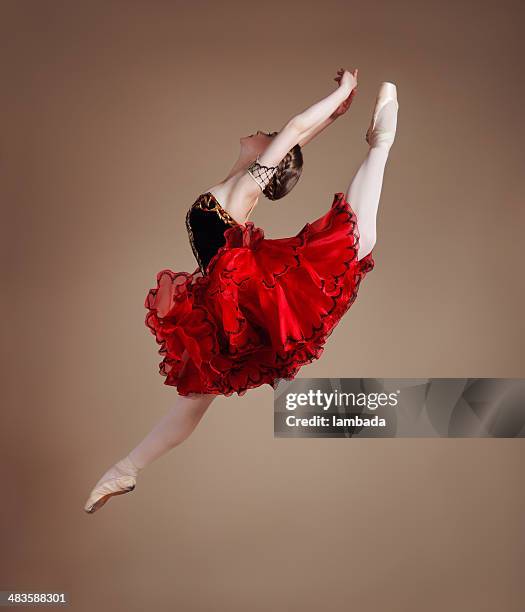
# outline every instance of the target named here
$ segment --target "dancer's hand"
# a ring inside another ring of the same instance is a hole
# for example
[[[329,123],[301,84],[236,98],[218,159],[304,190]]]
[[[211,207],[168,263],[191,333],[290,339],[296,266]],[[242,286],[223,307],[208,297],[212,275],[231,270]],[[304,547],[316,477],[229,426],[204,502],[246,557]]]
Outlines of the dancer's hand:
[[[338,82],[340,87],[346,86],[351,88],[351,92],[348,96],[332,114],[329,118],[336,119],[345,113],[346,113],[352,102],[355,96],[357,85],[357,80],[358,70],[357,68],[350,72],[342,68],[338,70],[338,76],[333,79]]]

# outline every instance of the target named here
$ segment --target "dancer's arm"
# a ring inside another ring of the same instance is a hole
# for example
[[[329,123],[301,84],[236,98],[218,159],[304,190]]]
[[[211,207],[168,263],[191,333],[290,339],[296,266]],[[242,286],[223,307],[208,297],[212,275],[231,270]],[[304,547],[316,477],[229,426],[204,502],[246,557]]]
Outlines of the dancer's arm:
[[[316,137],[337,119],[347,112],[355,96],[357,85],[343,102],[330,116],[330,117],[320,124],[312,128],[301,137],[298,144],[303,147]],[[333,79],[339,83],[340,83],[344,70],[340,69],[338,72],[338,76]],[[355,69],[352,74],[357,80],[358,69]]]
[[[298,144],[303,147],[310,142],[316,137],[330,125],[335,121],[335,117],[331,117],[326,119],[323,123],[307,132],[300,137]]]
[[[339,81],[339,87],[329,95],[289,120],[260,156],[259,163],[268,166],[275,166],[279,164],[292,147],[298,144],[306,142],[316,135],[329,124],[332,116],[347,101],[357,84],[356,75],[345,70]]]

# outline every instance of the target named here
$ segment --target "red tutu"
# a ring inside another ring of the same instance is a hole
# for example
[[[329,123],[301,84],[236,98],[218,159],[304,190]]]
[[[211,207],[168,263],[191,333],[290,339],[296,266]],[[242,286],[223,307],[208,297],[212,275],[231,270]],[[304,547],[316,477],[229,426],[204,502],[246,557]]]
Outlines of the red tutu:
[[[147,309],[146,324],[160,345],[160,374],[166,377],[164,384],[177,387],[179,394],[201,393],[230,395],[235,392],[242,396],[250,388],[269,383],[275,389],[280,379],[293,379],[301,367],[321,357],[327,339],[356,298],[360,282],[374,266],[372,252],[358,261],[359,234],[356,215],[342,193],[336,193],[331,208],[316,221],[309,223],[293,238],[265,239],[263,230],[250,222],[229,227],[224,234],[226,242],[209,263],[204,277],[198,269],[192,273],[163,270],[157,274],[157,287],[149,291],[145,303]]]

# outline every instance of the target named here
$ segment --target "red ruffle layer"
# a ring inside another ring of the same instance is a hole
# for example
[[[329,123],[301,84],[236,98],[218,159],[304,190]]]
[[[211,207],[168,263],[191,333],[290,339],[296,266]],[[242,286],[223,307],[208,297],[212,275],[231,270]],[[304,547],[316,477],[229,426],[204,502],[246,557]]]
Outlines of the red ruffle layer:
[[[356,299],[360,282],[375,265],[372,253],[357,261],[359,237],[356,215],[342,193],[336,193],[331,208],[316,221],[306,224],[296,236],[277,239],[265,239],[264,231],[252,222],[228,228],[225,232],[226,243],[211,260],[204,277],[198,269],[193,273],[163,270],[157,274],[157,287],[149,291],[144,305],[148,309],[146,324],[156,338],[163,359],[159,367],[160,374],[166,377],[164,384],[177,387],[179,394],[202,393],[230,395],[235,392],[242,396],[250,388],[269,383],[274,389],[280,379],[293,379],[301,367],[321,357],[327,339],[339,321]]]

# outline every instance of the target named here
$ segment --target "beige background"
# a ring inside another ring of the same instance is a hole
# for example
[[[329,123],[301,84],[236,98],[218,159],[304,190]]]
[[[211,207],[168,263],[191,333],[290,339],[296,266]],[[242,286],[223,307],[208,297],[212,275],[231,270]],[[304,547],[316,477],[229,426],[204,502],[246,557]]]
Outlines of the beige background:
[[[196,268],[184,226],[184,214],[197,195],[224,177],[237,156],[239,137],[258,129],[275,130],[292,115],[331,92],[338,67],[360,68],[360,89],[349,114],[305,149],[305,172],[293,194],[276,204],[262,198],[252,218],[271,237],[290,236],[328,209],[335,191],[344,190],[366,151],[365,136],[379,82],[392,79],[399,86],[399,131],[385,175],[374,270],[363,282],[358,300],[330,339],[322,359],[302,370],[302,377],[524,377],[523,324],[523,99],[519,2],[262,2],[2,2],[1,164],[4,328],[1,479],[2,589],[68,590],[75,610],[288,611],[518,611],[525,598],[523,583],[524,446],[521,440],[273,440],[272,388],[256,388],[243,397],[218,398],[190,440],[143,471],[135,493],[115,499],[93,517],[82,512],[88,492],[105,469],[134,446],[173,402],[175,390],[162,384],[154,339],[144,325],[144,299],[160,268],[192,271]]]

